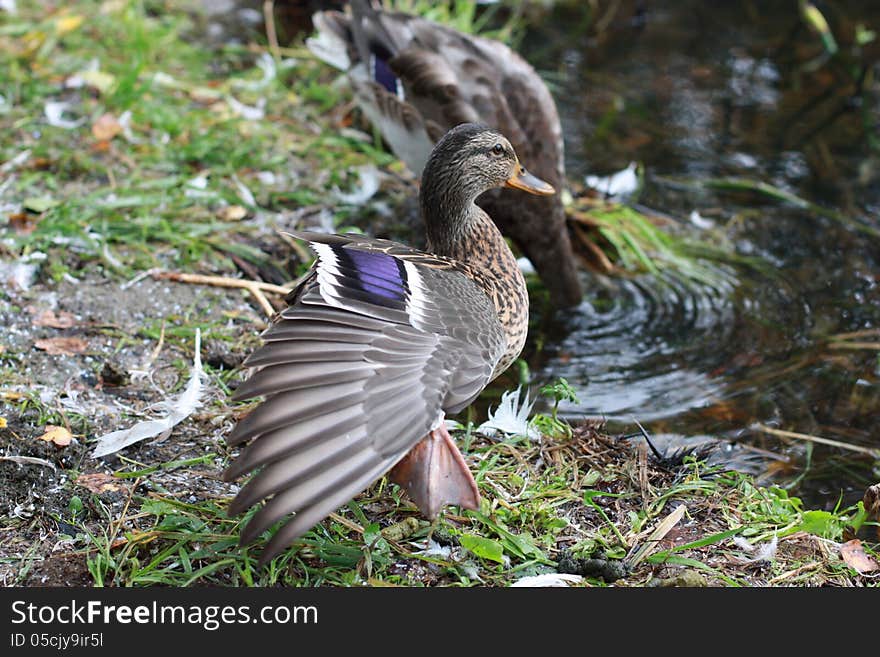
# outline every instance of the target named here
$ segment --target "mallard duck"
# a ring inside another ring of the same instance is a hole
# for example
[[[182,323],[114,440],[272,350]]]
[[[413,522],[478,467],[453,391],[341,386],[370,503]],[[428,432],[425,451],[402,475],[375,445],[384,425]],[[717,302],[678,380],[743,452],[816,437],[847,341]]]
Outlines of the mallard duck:
[[[501,134],[482,125],[464,124],[449,131],[432,150],[424,169],[419,199],[430,252],[422,252],[394,242],[357,235],[292,233],[309,244],[317,256],[308,276],[286,299],[288,304],[263,334],[264,343],[244,363],[257,370],[234,392],[236,400],[265,396],[265,400],[238,423],[226,441],[233,447],[250,441],[223,475],[228,481],[260,468],[229,505],[233,516],[270,497],[241,532],[242,543],[248,543],[288,514],[294,514],[271,539],[261,558],[269,559],[391,469],[390,478],[403,487],[425,516],[434,518],[446,503],[476,509],[480,499],[475,481],[444,423],[445,414],[461,411],[519,355],[527,335],[528,293],[516,259],[493,221],[474,201],[484,191],[503,186],[545,196],[555,193],[551,185],[527,172],[520,164],[512,144]]]
[[[464,122],[481,122],[504,133],[535,174],[559,189],[564,181],[562,128],[554,101],[544,82],[524,59],[501,42],[466,34],[417,16],[376,9],[364,0],[351,1],[351,16],[337,11],[316,12],[312,18],[318,34],[306,43],[318,57],[347,72],[359,108],[380,131],[391,150],[419,176],[435,142],[451,127]],[[560,195],[525,198],[508,190],[491,190],[478,202],[534,265],[557,306],[570,306],[579,303],[582,294]]]

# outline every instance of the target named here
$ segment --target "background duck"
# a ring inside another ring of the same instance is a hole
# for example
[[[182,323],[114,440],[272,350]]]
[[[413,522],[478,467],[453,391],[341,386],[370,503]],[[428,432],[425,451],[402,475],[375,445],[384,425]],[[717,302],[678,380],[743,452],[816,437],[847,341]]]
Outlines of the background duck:
[[[504,133],[535,174],[560,190],[564,182],[563,142],[559,117],[551,94],[537,73],[522,57],[500,42],[463,33],[420,17],[373,8],[366,0],[353,0],[350,15],[335,11],[316,12],[312,19],[318,34],[306,43],[318,57],[348,73],[358,105],[370,121],[377,126],[390,148],[416,175],[420,175],[434,143],[450,128],[464,122],[481,122]],[[561,196],[527,197],[501,189],[488,191],[478,202],[532,262],[557,306],[577,305],[582,295]]]
[[[266,395],[265,401],[240,421],[226,441],[233,446],[250,441],[223,475],[228,481],[260,468],[229,506],[232,515],[270,498],[241,532],[245,544],[291,513],[295,514],[273,537],[261,558],[266,561],[392,468],[391,479],[403,486],[425,515],[433,518],[446,503],[476,509],[480,500],[477,486],[444,423],[445,413],[456,413],[472,402],[487,384],[510,365],[524,346],[528,324],[528,293],[516,260],[491,218],[474,201],[487,190],[505,185],[543,196],[553,194],[553,187],[522,169],[511,143],[501,134],[478,124],[463,124],[448,132],[435,146],[424,169],[420,205],[431,254],[392,242],[355,235],[294,234],[310,243],[318,256],[308,278],[286,298],[290,306],[281,312],[263,336],[265,344],[251,355],[245,364],[258,369],[235,393],[237,399]]]

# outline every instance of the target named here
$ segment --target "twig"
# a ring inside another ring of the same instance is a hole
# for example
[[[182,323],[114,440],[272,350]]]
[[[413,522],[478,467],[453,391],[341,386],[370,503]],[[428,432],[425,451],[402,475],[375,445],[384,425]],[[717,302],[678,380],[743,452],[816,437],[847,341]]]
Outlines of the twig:
[[[235,278],[174,272],[157,271],[152,273],[153,277],[185,283],[221,287],[245,289],[255,298],[267,316],[272,317],[276,311],[262,292],[267,292],[285,296],[290,293],[290,288],[280,286],[263,282]]]
[[[760,423],[756,423],[750,426],[751,429],[761,431],[772,435],[823,444],[865,454],[875,458],[880,458],[880,449],[874,449],[846,443],[823,437],[777,429],[769,427]]]
[[[570,224],[579,240],[579,244],[586,250],[593,259],[591,263],[600,273],[609,274],[615,271],[615,266],[601,248],[592,241],[585,230],[577,223]]]
[[[868,350],[880,350],[880,342],[850,342],[842,341],[838,342],[836,341],[828,343],[828,347],[832,349]]]
[[[267,38],[270,50],[275,60],[280,61],[279,43],[278,42],[274,14],[274,0],[264,0],[263,5],[263,11],[266,28]]]
[[[329,516],[332,520],[341,524],[353,531],[360,534],[365,533],[362,527],[356,523],[334,512],[329,514]]]
[[[659,543],[680,520],[686,511],[686,504],[681,504],[662,520],[651,534],[640,547],[636,550],[625,560],[630,567],[634,567],[647,557],[652,551],[656,550]]]
[[[301,244],[302,243],[285,232],[278,232],[279,237],[295,251],[298,257],[301,262],[309,262],[313,257],[309,250]]]

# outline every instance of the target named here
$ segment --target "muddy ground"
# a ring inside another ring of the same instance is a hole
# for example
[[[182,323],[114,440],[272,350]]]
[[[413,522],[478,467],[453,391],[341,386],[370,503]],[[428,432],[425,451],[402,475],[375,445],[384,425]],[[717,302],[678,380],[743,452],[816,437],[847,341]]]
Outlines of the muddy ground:
[[[225,394],[218,382],[217,373],[237,366],[263,324],[263,316],[241,292],[155,280],[149,277],[128,285],[92,274],[78,281],[37,281],[26,290],[7,288],[9,303],[0,309],[0,322],[5,327],[2,359],[18,364],[1,384],[4,396],[1,414],[8,426],[0,434],[0,457],[37,457],[43,464],[0,461],[0,515],[17,520],[4,526],[0,541],[0,579],[4,584],[51,585],[89,583],[83,556],[69,553],[77,528],[70,524],[75,518],[98,532],[121,515],[132,494],[150,495],[148,486],[133,487],[131,480],[117,480],[108,491],[96,495],[75,481],[79,476],[97,473],[111,474],[122,465],[119,455],[93,459],[89,442],[105,432],[127,427],[151,412],[149,407],[177,391],[186,381],[192,361],[192,339],[160,342],[144,335],[143,328],[165,325],[169,331],[181,318],[198,317],[200,322],[215,322],[224,339],[218,341],[209,330],[203,339],[203,354],[207,371],[202,409],[175,428],[170,437],[151,439],[123,450],[125,461],[150,465],[226,452],[222,437],[233,425],[231,411],[217,412],[211,407],[225,406]],[[208,497],[229,498],[238,488],[218,479],[224,458],[218,456],[200,469],[187,469],[184,477],[173,470],[152,474],[149,485],[188,502]],[[45,338],[79,338],[85,342],[81,353],[50,354],[34,345]],[[55,421],[68,428],[75,438],[64,447],[37,438]],[[49,311],[73,324],[68,328],[37,326]],[[79,496],[84,506],[72,519],[71,498]]]

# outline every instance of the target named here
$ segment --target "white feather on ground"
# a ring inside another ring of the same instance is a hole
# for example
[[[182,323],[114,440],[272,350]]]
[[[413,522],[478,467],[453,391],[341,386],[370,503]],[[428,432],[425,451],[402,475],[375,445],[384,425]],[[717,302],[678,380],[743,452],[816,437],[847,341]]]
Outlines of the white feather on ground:
[[[565,587],[582,582],[583,578],[581,575],[558,573],[549,573],[540,575],[523,577],[510,585],[512,587]]]
[[[84,119],[70,120],[63,117],[64,113],[73,105],[68,102],[57,102],[51,101],[44,104],[44,114],[49,125],[65,129],[72,129],[77,127],[83,123]]]
[[[156,405],[167,410],[167,414],[161,418],[140,422],[127,429],[110,432],[99,437],[92,456],[96,458],[108,455],[137,442],[156,436],[168,431],[190,415],[201,404],[202,385],[201,378],[204,374],[200,354],[200,330],[196,329],[195,352],[192,372],[188,384],[182,393],[175,399],[166,400]]]
[[[499,405],[494,411],[490,409],[488,413],[488,420],[480,425],[477,430],[481,435],[491,436],[498,432],[509,435],[516,435],[525,436],[532,440],[538,440],[542,434],[528,421],[534,402],[529,400],[529,395],[527,390],[520,406],[521,386],[514,390],[503,392]]]
[[[732,539],[733,543],[741,549],[747,552],[754,553],[753,557],[741,560],[745,563],[772,562],[775,558],[778,545],[778,538],[775,534],[770,541],[761,545],[751,544],[744,538],[737,536]]]
[[[380,172],[375,166],[371,165],[357,167],[358,179],[358,183],[356,187],[353,191],[348,193],[340,191],[338,187],[334,187],[333,192],[336,198],[341,202],[350,205],[359,206],[364,204],[372,198],[380,188]]]

